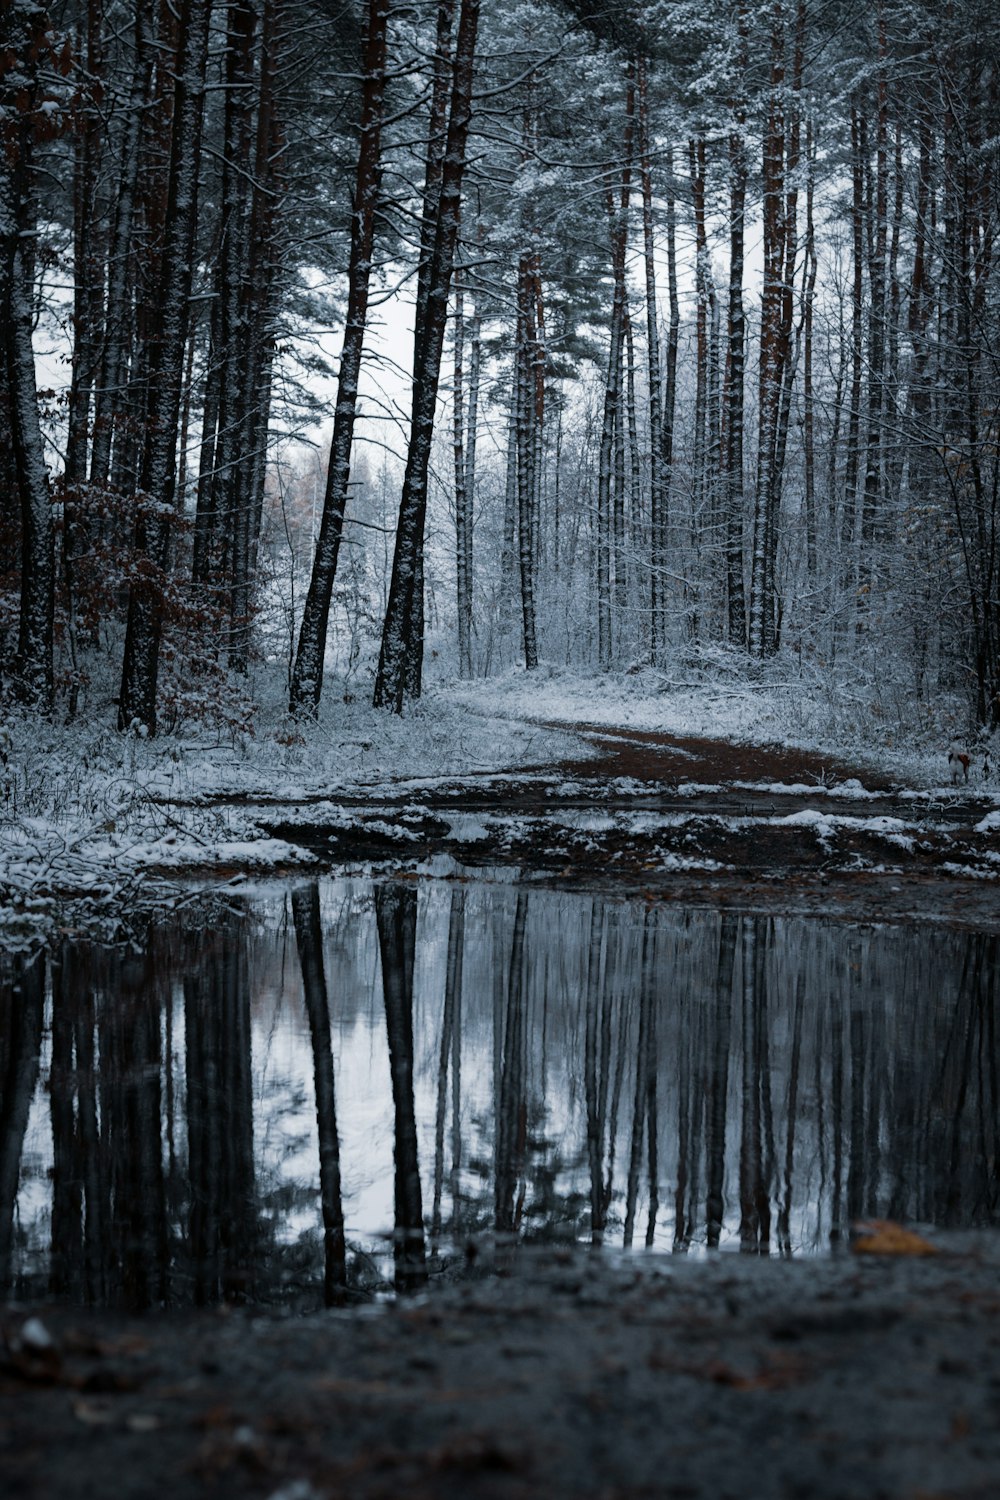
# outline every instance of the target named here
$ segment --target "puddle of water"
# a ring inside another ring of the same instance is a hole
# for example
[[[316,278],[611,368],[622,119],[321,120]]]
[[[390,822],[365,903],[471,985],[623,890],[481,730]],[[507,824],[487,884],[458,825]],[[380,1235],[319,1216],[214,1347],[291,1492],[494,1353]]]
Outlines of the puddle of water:
[[[0,959],[0,1287],[23,1296],[49,1291],[88,1303],[134,1306],[242,1301],[304,1305],[423,1285],[430,1275],[504,1258],[519,1241],[559,1239],[698,1254],[714,1247],[793,1255],[827,1251],[857,1218],[884,1217],[956,1227],[1000,1221],[997,936],[900,927],[860,928],[803,918],[755,918],[489,884],[340,878],[251,894],[238,912],[210,902],[152,928],[140,952],[69,939],[52,955]]]

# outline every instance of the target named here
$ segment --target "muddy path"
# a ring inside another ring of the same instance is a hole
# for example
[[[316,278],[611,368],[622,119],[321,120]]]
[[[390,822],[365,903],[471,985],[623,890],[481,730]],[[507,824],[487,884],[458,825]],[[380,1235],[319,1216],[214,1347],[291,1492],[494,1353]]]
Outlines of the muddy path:
[[[985,788],[912,788],[815,752],[646,732],[581,726],[591,754],[519,774],[408,783],[311,803],[260,803],[261,824],[267,833],[307,849],[329,868],[365,864],[417,871],[431,863],[438,873],[515,868],[524,879],[574,888],[594,888],[653,901],[678,901],[773,913],[820,913],[857,920],[920,919],[975,926],[1000,927],[1000,801]]]

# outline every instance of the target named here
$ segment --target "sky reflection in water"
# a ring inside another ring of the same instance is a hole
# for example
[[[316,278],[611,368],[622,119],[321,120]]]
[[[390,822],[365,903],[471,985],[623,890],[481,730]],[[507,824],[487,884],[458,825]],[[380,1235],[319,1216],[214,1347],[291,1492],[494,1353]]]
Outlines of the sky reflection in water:
[[[879,1216],[959,1227],[998,1221],[997,937],[908,927],[863,928],[806,919],[755,918],[481,883],[333,879],[252,897],[243,913],[214,907],[152,929],[142,953],[69,940],[50,957],[0,959],[0,1281],[18,1293],[51,1290],[81,1301],[134,1306],[237,1301],[337,1302],[393,1285],[403,1291],[464,1260],[467,1243],[561,1238],[696,1253],[716,1245],[758,1253],[824,1252],[856,1218]]]

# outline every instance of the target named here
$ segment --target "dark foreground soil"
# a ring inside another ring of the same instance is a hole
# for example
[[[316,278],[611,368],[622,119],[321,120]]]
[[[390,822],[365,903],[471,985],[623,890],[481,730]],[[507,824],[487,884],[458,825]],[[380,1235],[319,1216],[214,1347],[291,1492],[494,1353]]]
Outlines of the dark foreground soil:
[[[821,1262],[765,1262],[727,1254],[706,1264],[667,1259],[610,1260],[583,1251],[540,1259],[504,1278],[474,1281],[420,1301],[287,1320],[212,1311],[178,1321],[115,1319],[33,1308],[55,1342],[50,1351],[18,1347],[28,1309],[5,1309],[0,1357],[0,1489],[5,1496],[264,1497],[285,1500],[348,1497],[663,1497],[956,1500],[1000,1494],[1000,1248],[995,1237],[939,1240],[940,1254],[924,1258],[848,1255]]]

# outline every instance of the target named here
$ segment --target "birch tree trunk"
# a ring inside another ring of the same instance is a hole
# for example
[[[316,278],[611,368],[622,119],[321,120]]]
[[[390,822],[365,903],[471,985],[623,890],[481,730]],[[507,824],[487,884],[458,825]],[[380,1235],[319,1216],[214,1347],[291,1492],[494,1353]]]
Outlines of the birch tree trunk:
[[[537,416],[532,393],[533,351],[536,337],[534,291],[531,256],[522,252],[518,273],[518,309],[516,339],[516,464],[518,552],[521,591],[523,648],[526,670],[536,670],[538,663],[535,605],[536,458],[535,427]]]
[[[470,356],[468,400],[463,483],[465,517],[457,547],[461,558],[461,571],[463,583],[459,599],[460,618],[465,617],[464,628],[468,644],[468,677],[473,675],[473,614],[474,596],[473,552],[475,515],[476,473],[481,356],[481,316],[477,297],[469,327]]]
[[[886,262],[888,238],[888,83],[886,63],[886,22],[883,7],[878,4],[879,64],[876,87],[877,97],[874,202],[867,205],[870,231],[868,262],[869,280],[869,308],[867,362],[867,442],[861,513],[858,591],[859,628],[863,618],[871,616],[871,593],[874,577],[874,550],[883,490],[883,423],[886,335]]]
[[[808,576],[814,579],[818,570],[817,512],[815,477],[815,428],[814,361],[814,310],[818,265],[816,246],[814,214],[815,180],[815,138],[810,120],[807,130],[806,152],[807,160],[807,179],[804,281],[803,296],[803,451],[804,477],[804,513],[806,532],[806,563]]]
[[[663,497],[660,530],[659,547],[665,568],[669,550],[670,522],[674,491],[674,445],[677,391],[677,371],[680,325],[676,238],[676,208],[672,152],[668,151],[666,159],[666,210],[667,270],[669,316],[664,375],[663,407],[661,443]],[[666,637],[666,578],[661,596],[664,641]]]
[[[851,133],[852,198],[851,219],[852,241],[851,338],[851,377],[844,487],[841,521],[842,581],[849,588],[853,587],[855,567],[854,547],[856,536],[857,487],[860,464],[860,433],[863,372],[864,180],[861,112],[855,99],[851,106]]]
[[[455,501],[456,599],[459,676],[467,680],[472,674],[471,649],[472,612],[470,563],[471,551],[470,497],[467,486],[464,378],[464,299],[460,276],[456,270],[455,279],[454,327],[454,364],[452,401],[453,433],[452,440]]]
[[[638,141],[642,208],[647,350],[648,415],[650,454],[650,654],[653,665],[662,664],[666,643],[665,595],[666,591],[666,530],[663,437],[663,398],[656,282],[648,86],[648,63],[641,53],[637,65]]]

